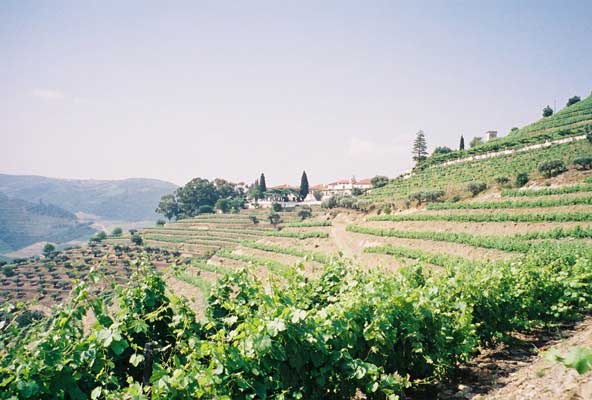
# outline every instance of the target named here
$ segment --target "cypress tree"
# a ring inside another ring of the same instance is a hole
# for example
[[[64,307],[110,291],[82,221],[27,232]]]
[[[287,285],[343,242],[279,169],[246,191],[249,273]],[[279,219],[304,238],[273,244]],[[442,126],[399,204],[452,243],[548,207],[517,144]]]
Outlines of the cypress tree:
[[[428,153],[427,152],[427,144],[424,132],[421,130],[417,132],[416,138],[414,142],[412,152],[413,160],[419,163],[423,161],[427,158]]]
[[[460,140],[460,144],[459,148],[460,150],[464,150],[465,148],[464,138],[462,134]]]
[[[303,201],[305,199],[309,192],[309,185],[306,173],[304,170],[301,178],[300,191],[300,197]]]
[[[261,194],[265,193],[267,191],[266,182],[265,178],[264,173],[262,173],[259,180],[259,185]]]

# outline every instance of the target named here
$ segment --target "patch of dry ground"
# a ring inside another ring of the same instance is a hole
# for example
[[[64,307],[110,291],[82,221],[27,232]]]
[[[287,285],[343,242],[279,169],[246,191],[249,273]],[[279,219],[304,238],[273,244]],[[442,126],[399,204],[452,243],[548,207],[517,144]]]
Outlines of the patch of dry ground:
[[[165,279],[167,285],[167,289],[176,296],[186,298],[192,310],[196,313],[198,317],[203,316],[206,307],[206,300],[200,290],[194,286],[178,279],[169,275],[165,277]]]
[[[540,353],[525,366],[498,381],[498,385],[502,386],[483,396],[475,397],[484,400],[575,400],[592,399],[592,372],[581,376],[573,369],[567,368],[561,364],[549,361]],[[592,346],[592,319],[590,318],[577,325],[574,331],[563,333],[571,336],[556,343],[548,343],[552,346],[543,346],[542,350],[558,349],[564,356],[573,346]]]
[[[591,225],[586,222],[546,222],[534,223],[512,222],[490,222],[476,223],[445,221],[418,221],[369,221],[360,225],[376,228],[392,229],[404,231],[422,231],[445,232],[466,233],[476,235],[509,235],[522,234],[532,232],[540,232],[553,230],[559,227],[566,228],[572,228],[577,226],[590,227]]]
[[[561,364],[547,360],[544,354],[552,349],[558,349],[564,356],[573,346],[592,346],[592,316],[575,325],[561,327],[557,329],[535,332],[529,335],[515,335],[509,344],[500,344],[497,348],[484,350],[466,365],[461,366],[456,376],[449,382],[419,390],[411,394],[410,398],[414,400],[438,399],[443,400],[460,399],[483,400],[587,400],[592,399],[592,372],[581,376],[575,370],[567,368]]]

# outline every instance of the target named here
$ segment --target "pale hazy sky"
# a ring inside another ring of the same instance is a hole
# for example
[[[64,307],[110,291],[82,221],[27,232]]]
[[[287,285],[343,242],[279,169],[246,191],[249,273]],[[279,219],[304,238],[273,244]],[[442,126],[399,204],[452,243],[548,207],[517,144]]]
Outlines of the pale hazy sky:
[[[588,1],[245,1],[44,1],[4,0],[0,2],[0,173],[31,174],[71,178],[99,178],[154,177],[182,184],[194,176],[252,181],[264,170],[269,184],[297,183],[304,168],[312,184],[353,176],[361,178],[382,174],[394,176],[411,165],[409,152],[416,130],[425,130],[430,148],[441,145],[456,147],[461,133],[470,138],[487,130],[507,131],[537,119],[546,104],[563,106],[570,95],[587,96],[592,89],[592,2]]]

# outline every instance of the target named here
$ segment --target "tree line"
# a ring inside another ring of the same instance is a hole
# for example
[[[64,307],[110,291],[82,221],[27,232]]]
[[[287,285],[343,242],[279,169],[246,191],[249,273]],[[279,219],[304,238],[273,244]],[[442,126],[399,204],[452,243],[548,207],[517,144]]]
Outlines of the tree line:
[[[223,179],[217,178],[211,181],[204,178],[194,178],[185,185],[179,188],[173,193],[162,196],[155,213],[161,214],[169,220],[188,218],[201,214],[210,213],[218,210],[224,213],[233,212],[238,212],[246,206],[247,201],[256,201],[270,197],[285,201],[292,195],[301,201],[305,199],[309,193],[309,185],[307,176],[305,171],[302,172],[300,189],[284,188],[267,188],[266,179],[264,173],[245,191],[244,187]]]

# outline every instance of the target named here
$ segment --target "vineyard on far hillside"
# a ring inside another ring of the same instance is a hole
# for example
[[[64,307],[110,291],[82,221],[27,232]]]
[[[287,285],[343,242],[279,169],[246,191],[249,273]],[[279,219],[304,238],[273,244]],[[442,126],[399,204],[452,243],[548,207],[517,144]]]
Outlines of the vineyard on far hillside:
[[[465,191],[468,183],[473,182],[484,182],[490,185],[495,185],[497,177],[506,177],[510,180],[515,180],[517,174],[524,172],[535,178],[541,176],[537,170],[540,163],[546,160],[557,159],[564,161],[565,165],[570,165],[574,159],[589,155],[592,150],[592,145],[586,139],[576,142],[552,146],[534,151],[523,152],[486,159],[444,166],[432,166],[417,172],[406,179],[398,178],[383,188],[373,189],[365,198],[373,202],[384,202],[403,199],[411,193],[422,190],[441,189],[448,193],[457,193]]]

